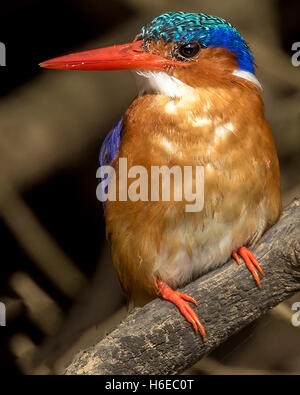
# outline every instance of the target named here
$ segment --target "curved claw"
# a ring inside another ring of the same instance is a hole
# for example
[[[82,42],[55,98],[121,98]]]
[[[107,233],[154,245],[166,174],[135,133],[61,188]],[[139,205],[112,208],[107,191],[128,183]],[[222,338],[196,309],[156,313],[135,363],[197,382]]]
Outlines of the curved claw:
[[[257,270],[258,270],[263,277],[264,273],[257,260],[253,253],[243,246],[243,247],[239,248],[237,251],[232,253],[233,257],[240,266],[241,263],[238,255],[240,255],[243,259],[247,267],[250,271],[255,279],[259,287],[261,283]]]
[[[193,303],[197,306],[198,306],[198,302],[195,299],[188,295],[187,294],[176,291],[177,295],[181,297],[181,298],[185,300]]]
[[[206,336],[206,332],[197,315],[188,303],[188,302],[192,302],[197,306],[198,304],[195,299],[188,295],[172,289],[165,283],[158,278],[157,283],[158,290],[160,294],[164,299],[169,301],[176,305],[182,314],[186,319],[186,320],[192,324],[196,333],[200,330],[200,331],[204,339]]]

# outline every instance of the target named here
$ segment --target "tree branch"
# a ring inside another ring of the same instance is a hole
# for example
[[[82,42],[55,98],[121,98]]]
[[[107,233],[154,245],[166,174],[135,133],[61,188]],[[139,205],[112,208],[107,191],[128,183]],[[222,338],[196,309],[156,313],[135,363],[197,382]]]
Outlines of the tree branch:
[[[220,268],[198,279],[185,287],[184,291],[200,302],[196,310],[207,332],[207,337],[204,342],[199,334],[195,334],[193,329],[171,303],[158,298],[142,308],[137,308],[114,330],[97,344],[77,354],[66,370],[65,374],[174,374],[184,371],[235,333],[287,298],[300,289],[300,197],[286,208],[280,221],[263,236],[258,246],[254,251],[265,273],[262,282],[262,286],[258,288],[252,276],[245,266],[241,267],[231,260]]]

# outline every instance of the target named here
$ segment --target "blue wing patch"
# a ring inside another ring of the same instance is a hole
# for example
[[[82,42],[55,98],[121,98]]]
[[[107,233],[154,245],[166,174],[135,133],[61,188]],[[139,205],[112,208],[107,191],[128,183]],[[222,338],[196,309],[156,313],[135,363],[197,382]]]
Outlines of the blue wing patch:
[[[107,135],[104,140],[101,148],[99,157],[100,165],[101,166],[109,165],[118,153],[120,149],[122,134],[124,115],[123,115],[119,122],[118,122],[114,124],[112,129]]]
[[[122,136],[123,126],[124,114],[119,122],[115,123],[110,131],[105,138],[101,147],[99,158],[100,166],[108,166],[113,160],[117,155],[119,153]],[[105,194],[107,191],[107,184],[106,186],[103,191]],[[103,208],[105,209],[106,204],[103,201]],[[105,178],[109,177],[107,175]]]

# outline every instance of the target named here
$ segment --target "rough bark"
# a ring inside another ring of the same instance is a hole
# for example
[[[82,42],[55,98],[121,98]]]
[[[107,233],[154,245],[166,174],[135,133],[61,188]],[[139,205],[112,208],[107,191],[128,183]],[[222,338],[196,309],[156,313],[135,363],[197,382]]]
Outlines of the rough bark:
[[[195,309],[207,331],[207,336],[204,341],[199,334],[195,334],[191,326],[171,303],[158,298],[142,308],[137,308],[114,330],[97,344],[77,354],[74,359],[66,369],[64,374],[174,374],[179,373],[190,367],[224,341],[276,305],[289,297],[295,292],[300,290],[300,199],[295,199],[284,211],[281,220],[266,233],[254,251],[265,273],[262,282],[262,286],[258,288],[250,272],[243,266],[238,266],[232,259],[220,268],[198,279],[185,287],[184,291],[201,303]]]

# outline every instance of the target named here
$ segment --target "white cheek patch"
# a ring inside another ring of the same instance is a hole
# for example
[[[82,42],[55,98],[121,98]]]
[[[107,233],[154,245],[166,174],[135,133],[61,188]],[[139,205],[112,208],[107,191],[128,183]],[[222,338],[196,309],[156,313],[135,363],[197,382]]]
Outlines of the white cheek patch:
[[[154,91],[167,96],[174,98],[181,98],[185,96],[193,94],[194,90],[191,86],[187,85],[180,80],[164,72],[149,71],[139,70],[137,74],[147,79],[148,85]]]
[[[262,86],[254,74],[250,72],[243,70],[236,69],[238,70],[234,70],[232,74],[235,76],[242,78],[251,82],[258,86],[262,91]]]

